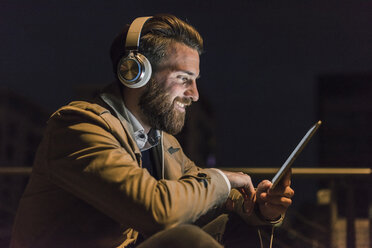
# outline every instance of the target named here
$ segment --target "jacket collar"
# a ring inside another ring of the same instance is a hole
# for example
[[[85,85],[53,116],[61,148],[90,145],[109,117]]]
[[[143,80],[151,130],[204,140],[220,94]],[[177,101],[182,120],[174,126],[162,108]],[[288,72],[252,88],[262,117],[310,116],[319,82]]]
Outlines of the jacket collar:
[[[119,119],[128,123],[130,123],[130,120],[128,116],[122,95],[122,87],[119,83],[115,82],[109,85],[105,88],[103,89],[99,96],[101,99],[113,109]]]
[[[133,127],[130,121],[124,102],[122,94],[122,87],[118,82],[114,82],[103,89],[103,91],[99,94],[99,98],[105,102],[114,112],[117,117],[120,121],[124,128],[124,130],[127,130],[129,134],[130,141],[133,145],[135,153],[141,154],[140,153],[140,151],[136,142],[135,141],[135,137]]]

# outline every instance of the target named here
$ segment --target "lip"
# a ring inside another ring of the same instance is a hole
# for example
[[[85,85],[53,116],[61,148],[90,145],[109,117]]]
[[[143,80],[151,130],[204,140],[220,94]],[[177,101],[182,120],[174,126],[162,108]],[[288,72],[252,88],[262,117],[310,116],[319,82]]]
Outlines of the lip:
[[[185,112],[185,107],[186,109],[187,104],[179,102],[180,101],[175,101],[174,105],[175,107],[176,108],[180,111]]]

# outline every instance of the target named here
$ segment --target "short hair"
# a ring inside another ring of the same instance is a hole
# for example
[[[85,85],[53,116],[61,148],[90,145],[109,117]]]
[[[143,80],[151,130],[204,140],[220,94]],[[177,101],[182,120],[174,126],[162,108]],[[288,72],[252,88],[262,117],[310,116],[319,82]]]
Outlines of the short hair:
[[[200,55],[203,51],[203,40],[201,36],[195,28],[189,24],[170,14],[159,14],[154,16],[145,23],[142,29],[139,48],[140,53],[147,57],[153,67],[153,71],[156,71],[157,66],[166,55],[167,49],[172,42],[179,42],[184,44],[191,48],[195,49]],[[127,24],[126,26],[113,41],[111,46],[110,53],[114,73],[117,74],[117,65],[122,57],[126,54],[125,47],[126,38],[129,27]]]

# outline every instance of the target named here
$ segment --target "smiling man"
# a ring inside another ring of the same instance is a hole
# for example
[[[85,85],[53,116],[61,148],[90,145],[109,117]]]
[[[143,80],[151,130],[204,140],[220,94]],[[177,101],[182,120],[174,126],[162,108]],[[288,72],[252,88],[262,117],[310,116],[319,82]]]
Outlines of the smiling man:
[[[265,180],[258,185],[256,191],[248,175],[212,169],[202,169],[187,158],[173,135],[181,131],[184,124],[187,107],[199,98],[196,81],[199,76],[199,57],[202,52],[203,41],[198,32],[190,25],[171,15],[158,15],[153,17],[138,18],[117,36],[111,47],[111,55],[116,81],[103,90],[94,101],[75,101],[55,112],[50,119],[42,142],[38,150],[29,184],[21,200],[14,226],[11,247],[195,247],[241,247],[243,241],[245,247],[255,247],[258,241],[257,228],[264,225],[273,226],[281,222],[293,195],[288,176],[280,186],[270,192],[271,182]],[[248,235],[255,237],[256,241],[247,240]],[[241,230],[245,235],[236,235]]]

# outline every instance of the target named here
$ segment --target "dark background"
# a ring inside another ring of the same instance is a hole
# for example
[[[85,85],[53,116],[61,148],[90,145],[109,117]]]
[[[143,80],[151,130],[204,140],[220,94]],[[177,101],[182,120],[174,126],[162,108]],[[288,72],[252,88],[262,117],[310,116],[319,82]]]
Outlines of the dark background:
[[[372,72],[372,1],[297,1],[193,1],[181,2],[166,0],[150,1],[146,0],[128,1],[4,1],[0,2],[0,51],[1,55],[0,65],[1,85],[29,98],[40,104],[50,112],[74,99],[74,88],[83,84],[104,85],[112,81],[113,77],[108,52],[111,41],[126,23],[130,23],[134,17],[159,13],[171,13],[188,21],[198,29],[204,38],[206,52],[201,58],[201,77],[199,86],[202,96],[209,101],[215,113],[217,126],[217,164],[223,166],[279,166],[309,127],[319,119],[317,108],[317,79],[321,74],[361,73]],[[317,162],[316,138],[299,160],[300,166],[314,166]]]
[[[1,0],[0,7],[0,87],[25,97],[43,108],[50,114],[61,106],[76,98],[79,89],[106,85],[114,80],[108,51],[112,40],[125,24],[129,23],[136,17],[164,13],[172,13],[196,27],[204,38],[205,52],[201,58],[201,77],[198,82],[201,97],[208,103],[215,116],[215,146],[216,165],[223,167],[279,167],[310,126],[322,117],[320,94],[320,89],[334,95],[333,87],[337,87],[337,80],[327,85],[327,80],[346,75],[372,75],[372,1],[362,0],[310,0],[274,0],[266,1],[240,0],[220,1],[206,0],[172,1],[168,0],[104,1],[95,0],[85,1],[19,1]],[[319,167],[320,141],[318,134],[309,144],[296,162],[296,167]],[[318,186],[308,179],[297,181],[296,201],[300,202],[306,198],[315,201],[315,194],[308,194]],[[342,166],[336,156],[327,157],[327,166]],[[363,104],[371,105],[371,94],[365,94]],[[354,163],[354,167],[371,167],[367,157],[362,166]],[[353,88],[352,76],[347,85]],[[372,84],[368,76],[364,84]],[[326,118],[322,127],[327,128]]]

